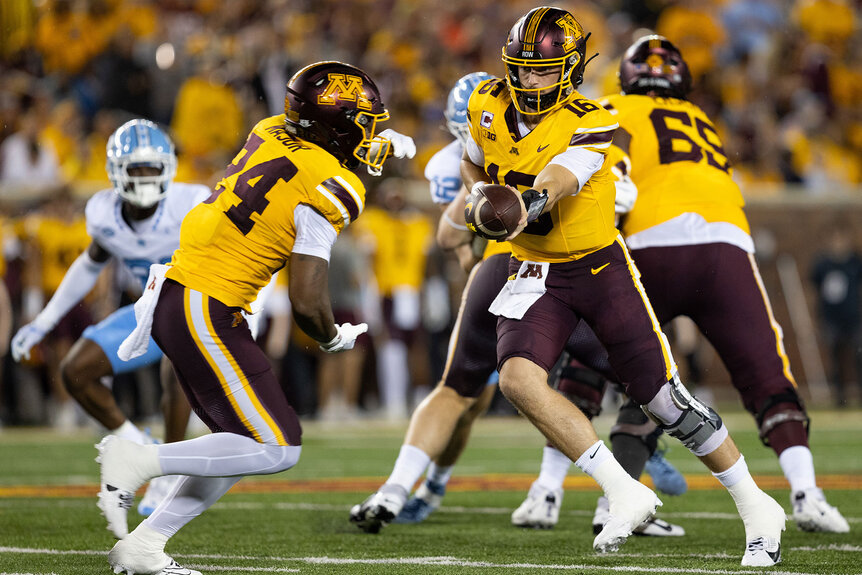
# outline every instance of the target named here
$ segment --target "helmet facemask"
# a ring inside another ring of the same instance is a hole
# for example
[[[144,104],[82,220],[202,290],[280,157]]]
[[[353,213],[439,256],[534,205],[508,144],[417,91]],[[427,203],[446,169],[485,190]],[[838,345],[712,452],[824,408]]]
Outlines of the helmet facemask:
[[[378,135],[378,123],[386,121],[390,118],[388,111],[376,114],[360,111],[349,112],[348,117],[353,116],[352,121],[362,130],[362,138],[358,145],[353,149],[352,154],[359,162],[368,166],[368,171],[373,175],[380,175],[383,165],[389,154],[392,144],[389,140]]]
[[[506,80],[512,94],[513,102],[520,113],[526,115],[542,115],[560,106],[575,90],[572,80],[572,74],[577,64],[581,59],[580,54],[576,53],[565,58],[550,60],[535,61],[503,57],[507,67]],[[551,85],[538,88],[526,88],[522,85],[519,74],[519,67],[535,69],[540,74],[554,70],[558,73],[558,80]]]

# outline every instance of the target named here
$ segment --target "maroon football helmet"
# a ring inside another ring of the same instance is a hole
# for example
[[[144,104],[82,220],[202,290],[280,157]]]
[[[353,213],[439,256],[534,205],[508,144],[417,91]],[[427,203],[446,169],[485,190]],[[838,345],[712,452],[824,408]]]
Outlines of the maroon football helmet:
[[[547,6],[533,9],[515,23],[502,50],[502,58],[507,68],[506,79],[516,107],[523,114],[531,115],[544,114],[560,106],[583,80],[586,45],[589,34],[585,35],[582,27],[568,10]],[[559,68],[559,78],[550,91],[543,93],[547,88],[529,89],[522,86],[518,73],[518,67],[531,67],[539,69]]]
[[[288,81],[285,101],[286,129],[299,137],[317,144],[335,156],[346,168],[355,169],[362,162],[379,171],[387,156],[391,143],[387,139],[377,136],[378,123],[389,119],[389,114],[381,100],[379,91],[372,79],[359,68],[337,61],[327,61],[309,65],[298,72]]]
[[[669,40],[659,35],[648,35],[638,39],[626,50],[620,63],[619,76],[622,94],[654,95],[661,97],[669,97],[685,99],[691,88],[692,79],[689,69],[680,52]]]

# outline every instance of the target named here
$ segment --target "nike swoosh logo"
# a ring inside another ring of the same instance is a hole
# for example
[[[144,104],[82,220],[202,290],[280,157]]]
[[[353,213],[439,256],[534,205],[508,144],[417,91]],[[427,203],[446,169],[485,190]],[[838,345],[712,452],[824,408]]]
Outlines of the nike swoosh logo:
[[[540,153],[545,149],[550,145],[547,145],[543,146],[539,146],[536,151]]]
[[[596,275],[609,265],[609,262],[597,268],[591,268],[591,271],[592,275]]]
[[[598,446],[595,451],[589,456],[589,459],[593,459],[597,453],[601,448],[601,446]]]
[[[780,546],[779,549],[773,552],[767,551],[768,556],[774,561],[772,562],[778,563],[780,559],[781,554],[780,551]]]

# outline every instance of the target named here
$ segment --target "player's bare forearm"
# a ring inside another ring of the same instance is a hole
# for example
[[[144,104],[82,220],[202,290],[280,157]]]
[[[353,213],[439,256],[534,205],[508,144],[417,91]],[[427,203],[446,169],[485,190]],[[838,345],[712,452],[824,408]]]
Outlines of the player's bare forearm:
[[[472,269],[482,258],[481,252],[477,255],[472,242],[470,243],[461,245],[454,250],[459,265],[464,271],[469,273]],[[485,244],[488,242],[477,236],[475,238]]]
[[[460,169],[461,171],[462,183],[469,191],[475,183],[480,181],[489,182],[490,179],[485,171],[483,166],[479,166],[470,161],[466,148],[462,157]]]
[[[307,335],[320,342],[329,342],[336,336],[337,332],[329,298],[328,281],[328,262],[324,259],[314,256],[302,254],[293,254],[290,259],[289,266],[289,296],[294,317],[297,324]]]
[[[571,171],[559,165],[552,164],[545,167],[537,176],[532,187],[540,192],[546,190],[548,194],[548,200],[541,213],[547,213],[563,197],[575,194],[579,189],[579,184],[578,180]]]
[[[466,198],[469,191],[466,187],[462,186],[454,200],[445,206],[438,224],[436,237],[438,245],[445,250],[454,250],[460,246],[470,243],[474,236],[467,227],[464,217],[464,210]]]

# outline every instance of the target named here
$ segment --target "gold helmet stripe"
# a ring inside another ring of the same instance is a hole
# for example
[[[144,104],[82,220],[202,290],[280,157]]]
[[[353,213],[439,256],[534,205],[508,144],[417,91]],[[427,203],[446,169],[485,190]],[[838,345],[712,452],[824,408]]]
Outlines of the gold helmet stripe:
[[[661,48],[663,37],[659,36],[655,35],[657,36],[652,36],[649,41],[649,47],[650,49]]]
[[[544,16],[550,9],[549,7],[542,7],[535,11],[528,25],[525,33],[524,44],[529,45],[534,45],[536,42],[536,36],[539,25]]]

